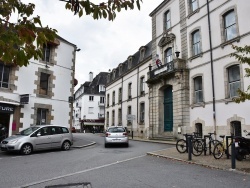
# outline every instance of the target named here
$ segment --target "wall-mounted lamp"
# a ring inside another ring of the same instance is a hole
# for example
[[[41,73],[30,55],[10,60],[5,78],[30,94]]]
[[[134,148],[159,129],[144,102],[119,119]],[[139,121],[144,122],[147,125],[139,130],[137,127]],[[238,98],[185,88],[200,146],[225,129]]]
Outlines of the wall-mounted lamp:
[[[74,50],[76,51],[77,52],[78,52],[82,49],[78,48]]]
[[[175,51],[176,56],[178,59],[180,52],[180,51]]]

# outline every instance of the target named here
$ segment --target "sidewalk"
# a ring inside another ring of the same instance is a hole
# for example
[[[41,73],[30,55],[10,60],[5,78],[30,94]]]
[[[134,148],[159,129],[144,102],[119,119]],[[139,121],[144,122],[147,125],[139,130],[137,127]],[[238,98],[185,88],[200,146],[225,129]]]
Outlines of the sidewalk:
[[[243,173],[249,173],[250,175],[250,159],[246,159],[242,161],[237,161],[236,159],[236,169],[232,169],[232,163],[231,158],[227,160],[227,156],[225,154],[221,159],[215,160],[217,159],[214,159],[213,155],[208,155],[207,153],[206,157],[203,153],[201,156],[193,156],[192,154],[192,160],[188,160],[188,153],[185,153],[181,154],[176,150],[175,143],[177,143],[172,141],[152,140],[145,140],[138,138],[134,138],[132,139],[136,141],[153,142],[158,143],[169,144],[173,145],[173,147],[166,149],[153,152],[148,152],[147,155],[149,155],[161,157],[184,162],[191,164],[195,164],[207,167],[218,169],[235,171]]]

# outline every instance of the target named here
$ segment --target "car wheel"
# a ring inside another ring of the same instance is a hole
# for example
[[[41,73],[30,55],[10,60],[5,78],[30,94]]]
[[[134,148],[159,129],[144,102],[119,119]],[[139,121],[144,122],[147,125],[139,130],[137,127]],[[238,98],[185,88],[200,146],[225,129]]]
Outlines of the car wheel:
[[[32,153],[33,149],[31,144],[24,144],[21,148],[20,152],[21,150],[21,154],[26,155],[28,155]]]
[[[129,143],[128,143],[124,146],[129,147]]]
[[[108,148],[108,144],[105,143],[104,147],[105,145],[105,148]]]
[[[71,145],[69,141],[64,141],[62,145],[62,150],[64,150],[65,151],[70,149]]]

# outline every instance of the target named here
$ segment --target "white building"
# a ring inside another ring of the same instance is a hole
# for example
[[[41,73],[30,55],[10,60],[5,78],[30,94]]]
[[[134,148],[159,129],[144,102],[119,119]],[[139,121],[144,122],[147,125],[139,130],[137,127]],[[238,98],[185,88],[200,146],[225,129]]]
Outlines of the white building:
[[[44,56],[42,59],[38,60],[31,59],[29,65],[26,67],[22,67],[11,65],[6,65],[2,62],[0,62],[0,124],[8,128],[9,136],[26,128],[36,124],[60,124],[69,127],[71,126],[73,110],[72,102],[70,101],[73,97],[75,80],[74,81],[75,59],[76,46],[57,35],[57,39],[53,42],[47,44],[44,48]]]
[[[146,81],[149,87],[148,96],[145,102],[145,117],[149,117],[147,127],[147,134],[150,138],[161,137],[181,137],[185,133],[199,132],[200,135],[204,135],[210,132],[227,135],[233,134],[238,135],[244,135],[242,130],[250,130],[250,117],[248,112],[250,101],[238,104],[234,103],[232,98],[237,97],[237,89],[240,88],[245,91],[250,84],[250,79],[244,76],[246,65],[242,65],[229,55],[233,52],[231,44],[242,46],[249,44],[250,38],[250,29],[247,24],[247,19],[250,14],[250,4],[244,1],[230,0],[222,0],[218,1],[208,0],[164,0],[161,4],[154,9],[150,14],[152,21],[152,47],[148,64],[152,64]],[[130,101],[126,99],[127,95],[127,82],[121,86],[125,77],[115,77],[119,72],[118,68],[112,72],[110,79],[113,80],[107,84],[107,97],[112,98],[112,91],[117,92],[117,88],[122,87],[122,92],[125,97],[123,101],[127,105]],[[106,111],[107,115],[107,119],[106,126],[115,125],[120,121],[118,121],[119,105],[112,107],[108,107]],[[134,102],[139,95],[132,94],[131,109],[139,112],[138,101]],[[132,68],[129,72],[132,85],[138,85],[139,76],[133,80],[132,72],[136,70]],[[122,124],[126,126],[126,115],[128,114],[126,108],[120,107],[122,110]],[[139,128],[138,119],[139,121],[138,113],[132,112],[136,117],[136,132]],[[162,63],[162,66],[156,67],[156,59]],[[141,69],[141,64],[138,64],[137,71]]]
[[[203,135],[209,132],[215,132],[218,134],[230,135],[232,132],[236,135],[241,135],[245,129],[250,129],[250,117],[248,113],[249,101],[239,104],[232,101],[233,97],[237,97],[237,89],[240,88],[245,91],[250,83],[249,78],[244,77],[246,66],[241,64],[229,55],[233,52],[231,44],[243,46],[249,43],[250,37],[250,28],[245,23],[249,13],[250,4],[243,1],[231,0],[212,1],[200,0],[193,1],[187,0],[165,0],[151,13],[153,30],[152,31],[152,56],[158,54],[165,66],[173,65],[173,69],[157,74],[157,70],[152,71],[152,76],[148,81],[151,85],[150,90],[154,96],[162,96],[162,99],[157,99],[150,101],[150,105],[155,106],[154,112],[150,117],[150,125],[152,126],[153,134],[160,135],[172,134],[177,138],[178,132],[183,133],[196,131]],[[180,56],[176,59],[175,52],[180,50]],[[170,104],[165,105],[160,101],[168,101],[169,99]]]
[[[100,72],[93,80],[93,74],[91,71],[89,74],[89,81],[88,81],[81,85],[79,89],[75,92],[74,107],[74,116],[73,123],[76,130],[82,132],[91,132],[95,131],[99,132],[104,130],[104,122],[105,100],[105,87],[108,73],[104,72]]]
[[[149,65],[151,62],[151,42],[146,45],[141,47],[135,54],[128,57],[127,60],[119,64],[117,68],[114,68],[110,74],[108,75],[108,79],[106,87],[106,98],[105,127],[117,125],[127,127],[130,134],[135,136],[142,137],[149,137],[149,116],[148,118],[149,100],[148,101],[149,94],[148,89],[146,81],[148,78]]]

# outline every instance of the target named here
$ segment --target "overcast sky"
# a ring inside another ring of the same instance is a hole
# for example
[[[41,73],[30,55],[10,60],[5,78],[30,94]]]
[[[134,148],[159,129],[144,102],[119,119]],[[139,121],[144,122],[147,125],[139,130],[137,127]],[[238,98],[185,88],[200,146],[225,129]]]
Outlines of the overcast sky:
[[[138,51],[140,47],[148,43],[152,39],[151,18],[149,15],[163,0],[143,0],[140,12],[136,7],[134,10],[122,11],[118,13],[116,18],[113,22],[104,19],[100,20],[95,20],[90,16],[84,16],[80,18],[78,16],[74,16],[72,12],[65,9],[65,2],[57,0],[21,0],[24,2],[36,3],[36,7],[34,15],[39,15],[44,26],[48,25],[48,26],[57,30],[59,36],[76,45],[82,50],[76,54],[76,70],[75,77],[78,81],[78,85],[74,89],[78,89],[80,85],[89,80],[89,72],[93,72],[94,77],[100,72],[107,72],[118,66],[118,64],[124,62],[128,56],[133,54]],[[106,0],[92,0],[92,2],[106,2]]]

